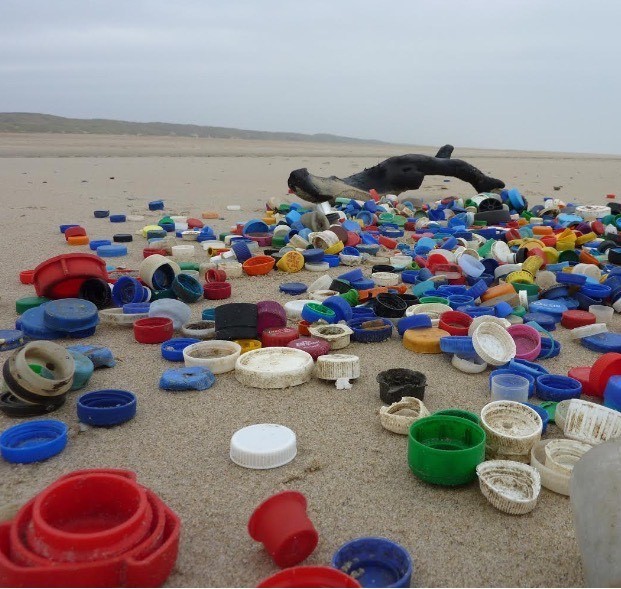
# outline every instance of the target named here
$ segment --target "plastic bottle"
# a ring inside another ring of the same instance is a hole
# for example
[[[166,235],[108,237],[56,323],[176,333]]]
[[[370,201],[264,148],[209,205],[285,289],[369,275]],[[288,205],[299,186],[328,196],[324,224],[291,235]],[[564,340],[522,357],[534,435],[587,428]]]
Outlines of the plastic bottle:
[[[587,452],[574,467],[570,484],[570,494],[577,540],[582,558],[586,586],[599,587],[621,587],[621,560],[619,556],[621,549],[621,512],[618,507],[619,493],[621,486],[621,439],[596,446]]]

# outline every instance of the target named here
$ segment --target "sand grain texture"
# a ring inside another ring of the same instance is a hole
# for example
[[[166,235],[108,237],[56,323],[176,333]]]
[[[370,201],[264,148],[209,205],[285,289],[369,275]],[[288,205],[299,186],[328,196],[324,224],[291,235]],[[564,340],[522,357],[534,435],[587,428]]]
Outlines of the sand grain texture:
[[[426,373],[428,384],[424,401],[430,411],[456,406],[478,412],[489,399],[488,373],[469,376],[455,370],[446,356],[416,355],[404,349],[395,333],[391,341],[374,345],[353,344],[343,352],[360,355],[363,373],[351,390],[337,391],[332,384],[317,380],[295,388],[271,391],[242,387],[231,374],[219,375],[213,388],[203,392],[172,393],[158,390],[159,376],[171,364],[161,358],[159,347],[135,343],[131,329],[99,327],[95,336],[84,342],[110,346],[119,362],[115,368],[97,370],[84,392],[104,388],[125,388],[138,394],[138,414],[134,420],[116,428],[79,428],[75,412],[76,392],[52,417],[67,421],[73,434],[65,452],[45,463],[20,466],[0,463],[0,507],[16,502],[20,505],[61,475],[80,468],[115,467],[136,470],[139,481],[156,491],[181,517],[183,528],[179,560],[168,586],[253,586],[277,569],[260,545],[251,540],[245,526],[254,506],[275,492],[293,488],[307,495],[310,515],[320,535],[319,545],[307,564],[328,564],[336,547],[351,539],[368,535],[386,536],[406,546],[414,561],[413,586],[577,586],[583,581],[568,499],[543,489],[537,509],[522,518],[498,513],[480,493],[477,482],[458,490],[435,487],[419,482],[407,468],[407,438],[380,428],[377,372],[392,367],[409,367]],[[132,232],[163,215],[147,211],[147,200],[164,198],[167,213],[200,215],[203,210],[219,210],[224,218],[211,225],[218,231],[262,213],[267,197],[285,195],[288,172],[306,165],[313,173],[346,175],[408,150],[401,147],[289,144],[161,138],[3,135],[0,140],[0,191],[3,228],[0,238],[1,328],[11,328],[16,317],[14,300],[33,294],[33,288],[19,284],[18,273],[56,254],[88,250],[88,246],[68,247],[58,229],[59,223],[82,223],[92,239],[110,237],[117,232]],[[597,204],[617,188],[619,158],[457,149],[454,153],[518,188],[535,204],[544,195]],[[271,471],[244,470],[229,461],[229,439],[238,428],[261,422],[284,424],[298,434],[299,454],[292,463]],[[318,276],[307,271],[294,276],[274,272],[264,277],[234,279],[232,302],[272,299],[285,303],[291,298],[277,291],[279,283],[294,280],[310,283]],[[570,367],[592,363],[599,356],[570,341],[567,330],[560,328],[554,334],[563,345],[560,357],[542,364],[564,375]],[[416,194],[427,198],[473,194],[470,185],[430,177]],[[145,222],[118,224],[92,217],[94,209],[110,209],[111,213],[144,214]],[[136,237],[128,257],[112,261],[137,267],[145,241]],[[202,301],[192,306],[192,320],[213,303]],[[241,204],[241,212],[226,212],[226,204]],[[1,429],[17,422],[0,416]]]

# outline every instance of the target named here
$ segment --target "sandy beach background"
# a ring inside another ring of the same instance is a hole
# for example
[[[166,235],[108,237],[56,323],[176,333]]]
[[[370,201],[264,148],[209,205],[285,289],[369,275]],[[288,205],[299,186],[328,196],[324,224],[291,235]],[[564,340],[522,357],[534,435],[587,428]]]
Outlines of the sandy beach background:
[[[390,342],[372,345],[353,344],[345,351],[361,357],[362,375],[351,390],[339,391],[318,379],[292,389],[269,391],[241,387],[232,373],[219,376],[212,390],[172,394],[158,389],[159,376],[172,365],[161,358],[159,347],[137,344],[130,330],[99,327],[95,336],[85,342],[110,346],[119,362],[115,368],[96,371],[86,389],[72,394],[64,407],[50,416],[70,424],[72,436],[64,453],[41,464],[13,466],[0,462],[0,508],[7,514],[11,503],[20,505],[61,475],[81,468],[116,467],[136,470],[140,482],[155,490],[180,516],[183,526],[179,559],[168,586],[252,586],[278,570],[261,546],[250,539],[245,526],[254,507],[277,490],[298,489],[308,497],[309,512],[321,539],[308,564],[328,564],[334,551],[345,541],[362,536],[384,536],[403,544],[414,560],[413,586],[579,586],[583,581],[568,499],[543,489],[535,512],[515,518],[496,511],[479,492],[478,482],[455,490],[423,484],[407,469],[407,438],[381,429],[378,414],[381,403],[375,376],[381,370],[402,365],[427,374],[426,406],[432,411],[455,406],[478,412],[489,399],[488,374],[468,376],[455,370],[445,355],[418,355],[404,349],[396,334]],[[203,210],[219,210],[224,218],[211,225],[218,231],[261,214],[268,197],[285,197],[288,172],[302,166],[319,175],[348,175],[392,155],[418,151],[432,154],[440,147],[416,148],[398,146],[313,144],[179,138],[0,134],[0,201],[2,208],[0,240],[0,328],[11,328],[16,318],[15,299],[35,293],[32,287],[19,284],[18,273],[62,252],[89,251],[88,246],[69,247],[58,230],[60,223],[81,223],[92,239],[111,237],[116,232],[132,232],[164,215],[147,211],[148,200],[164,198],[167,213],[199,216]],[[533,205],[549,194],[573,202],[604,204],[606,194],[618,192],[620,157],[459,149],[453,153],[521,190]],[[282,423],[297,432],[299,453],[291,464],[269,471],[244,470],[228,460],[230,436],[239,428],[261,422]],[[139,396],[136,419],[119,427],[79,430],[74,401],[80,393],[101,388],[126,388]],[[277,290],[280,283],[296,279],[310,284],[318,275],[306,271],[294,277],[273,272],[265,277],[234,279],[232,302],[291,299]],[[573,366],[591,364],[598,356],[568,339],[567,331],[559,327],[554,336],[564,345],[559,357],[542,363],[552,371],[564,374]],[[429,177],[416,195],[427,199],[475,193],[468,184]],[[92,217],[94,209],[145,216],[145,221],[119,224]],[[138,267],[145,241],[136,236],[128,257],[111,260],[119,265]],[[202,301],[192,306],[194,320],[213,303]],[[226,212],[226,204],[241,204],[241,212]],[[0,430],[17,422],[0,416]]]

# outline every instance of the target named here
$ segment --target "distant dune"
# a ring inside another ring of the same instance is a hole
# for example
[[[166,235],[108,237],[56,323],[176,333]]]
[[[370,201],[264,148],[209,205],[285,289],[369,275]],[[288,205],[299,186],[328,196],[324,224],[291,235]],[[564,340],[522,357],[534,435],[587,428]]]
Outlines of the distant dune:
[[[277,141],[288,141],[322,143],[386,144],[380,141],[360,139],[327,134],[309,134],[282,132],[266,132],[231,128],[155,122],[144,123],[104,119],[77,119],[37,113],[0,113],[0,133],[53,133],[76,134],[128,135],[141,136],[166,136]]]

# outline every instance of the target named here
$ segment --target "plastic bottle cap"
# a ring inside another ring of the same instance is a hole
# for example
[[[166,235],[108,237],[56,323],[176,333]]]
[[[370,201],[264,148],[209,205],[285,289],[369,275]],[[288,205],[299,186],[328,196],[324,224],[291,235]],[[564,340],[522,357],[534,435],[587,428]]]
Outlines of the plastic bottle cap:
[[[339,570],[332,567],[322,566],[300,566],[298,567],[289,567],[261,581],[256,587],[286,588],[301,587],[331,587],[356,588],[361,586],[355,579]]]
[[[480,373],[486,370],[487,366],[487,363],[477,356],[472,356],[464,357],[454,354],[451,363],[457,369],[465,373],[473,374]]]
[[[298,282],[291,282],[289,283],[284,283],[280,285],[279,290],[287,294],[294,295],[298,295],[303,293],[308,290],[308,285]]]
[[[43,461],[60,453],[66,447],[68,428],[66,424],[57,420],[36,420],[19,424],[5,430],[0,436],[0,451],[2,456],[7,462],[24,464]]]
[[[137,400],[135,395],[129,391],[108,389],[93,391],[85,394],[78,398],[77,405],[77,414],[80,421],[89,425],[98,426],[112,426],[120,424],[130,420],[135,416],[136,412]]]
[[[184,362],[187,367],[196,366],[208,368],[214,374],[219,374],[229,372],[234,370],[236,360],[240,357],[241,351],[241,346],[235,342],[223,340],[213,340],[209,341],[203,341],[189,346],[183,349]]]
[[[233,462],[243,467],[253,469],[268,469],[280,467],[292,461],[297,454],[296,435],[291,429],[282,425],[274,424],[255,424],[236,431],[231,438],[230,447],[230,457]]]
[[[487,321],[480,324],[474,331],[472,335],[473,345],[478,355],[485,363],[497,366],[505,364],[515,357],[516,351],[516,345],[510,334],[498,324]]]
[[[311,379],[314,363],[312,356],[305,351],[286,347],[267,347],[251,351],[239,357],[235,366],[235,377],[241,384],[251,387],[265,389],[276,389],[303,384]]]
[[[306,512],[307,503],[305,496],[296,491],[283,491],[272,496],[259,505],[250,517],[248,524],[248,530],[251,537],[255,540],[263,543],[266,549],[277,565],[281,567],[291,567],[306,559],[314,550],[318,542],[318,534]]]
[[[403,344],[405,348],[418,353],[434,354],[441,353],[440,339],[444,337],[450,337],[449,333],[439,328],[431,327],[432,328],[410,329],[405,331],[403,337]]]

